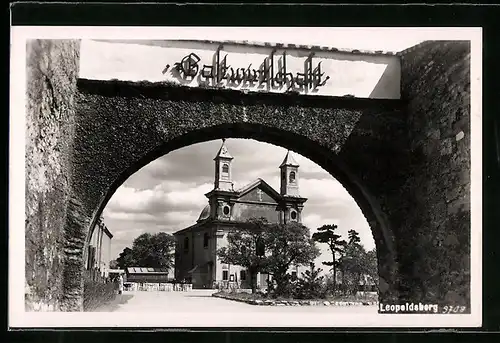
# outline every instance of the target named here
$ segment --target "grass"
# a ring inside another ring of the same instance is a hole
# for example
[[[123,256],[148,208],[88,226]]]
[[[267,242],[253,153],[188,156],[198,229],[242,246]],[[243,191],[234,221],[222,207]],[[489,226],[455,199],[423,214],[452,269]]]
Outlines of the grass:
[[[83,305],[84,311],[92,311],[101,306],[113,301],[117,297],[116,285],[113,283],[103,283],[94,281],[90,281],[86,280],[84,284],[84,300]]]

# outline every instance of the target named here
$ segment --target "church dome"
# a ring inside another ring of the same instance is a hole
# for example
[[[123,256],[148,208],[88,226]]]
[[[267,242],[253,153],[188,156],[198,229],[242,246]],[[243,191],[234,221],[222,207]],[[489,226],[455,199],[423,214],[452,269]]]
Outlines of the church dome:
[[[205,206],[205,207],[202,211],[198,219],[198,221],[201,221],[209,218],[211,210],[211,208],[209,204]]]

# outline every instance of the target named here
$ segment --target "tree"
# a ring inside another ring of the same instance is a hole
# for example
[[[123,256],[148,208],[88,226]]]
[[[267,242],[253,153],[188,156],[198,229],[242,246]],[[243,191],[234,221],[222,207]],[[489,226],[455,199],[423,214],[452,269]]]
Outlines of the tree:
[[[377,288],[378,288],[379,283],[378,282],[378,263],[376,251],[377,250],[373,249],[371,250],[366,252],[364,256],[364,260],[362,264],[364,268],[364,273],[373,281]]]
[[[120,254],[116,261],[120,269],[123,269],[136,266],[141,267],[162,268],[169,269],[173,267],[173,261],[175,244],[175,240],[173,236],[163,232],[154,234],[146,233],[140,235],[134,239],[132,248],[126,247]]]
[[[116,260],[120,269],[125,269],[132,266],[136,265],[132,250],[128,247],[126,247],[119,255],[119,256]]]
[[[333,292],[335,292],[336,286],[336,280],[337,268],[339,264],[336,257],[337,254],[341,256],[343,254],[346,244],[347,244],[345,240],[341,240],[341,235],[336,234],[335,232],[338,227],[334,224],[330,225],[324,225],[316,230],[319,232],[315,232],[312,237],[315,241],[322,243],[326,243],[331,251],[332,257],[332,261],[326,261],[322,262],[324,265],[331,266],[333,270]]]
[[[273,276],[273,283],[276,283],[276,288],[272,290],[275,296],[286,295],[287,291],[287,284],[290,280],[287,276],[287,271],[291,265],[303,265],[308,264],[321,254],[319,250],[310,236],[310,232],[308,228],[301,224],[294,222],[283,224],[269,224],[263,234],[263,239],[265,243],[266,251],[266,271]]]
[[[309,299],[322,298],[325,296],[324,277],[319,275],[322,271],[321,267],[316,269],[314,263],[310,263],[310,270],[302,273],[302,277],[298,280],[296,293],[296,297],[300,299]]]
[[[262,270],[265,265],[265,248],[263,245],[263,239],[262,235],[268,224],[264,218],[257,219],[251,219],[244,225],[242,229],[228,233],[227,239],[228,241],[228,246],[219,249],[217,253],[222,263],[238,265],[246,268],[249,274],[252,293],[256,293],[257,279],[258,272]]]
[[[109,268],[112,269],[117,269],[119,268],[119,264],[118,264],[117,260],[111,260],[109,264]]]
[[[361,239],[360,241],[359,233],[356,231],[352,229],[348,231],[348,244],[353,245],[360,244]]]
[[[355,294],[357,291],[362,277],[369,275],[373,275],[373,269],[378,270],[373,267],[373,253],[368,254],[363,246],[360,242],[359,233],[356,231],[351,229],[348,233],[348,242],[345,248],[344,253],[340,260],[343,281],[342,279],[344,290]],[[376,258],[375,260],[375,267],[376,265]]]
[[[160,268],[170,269],[173,265],[173,261],[175,244],[175,240],[173,236],[163,232],[153,234],[146,233],[142,234],[135,239],[133,243],[132,250],[133,259],[137,266],[143,267]]]

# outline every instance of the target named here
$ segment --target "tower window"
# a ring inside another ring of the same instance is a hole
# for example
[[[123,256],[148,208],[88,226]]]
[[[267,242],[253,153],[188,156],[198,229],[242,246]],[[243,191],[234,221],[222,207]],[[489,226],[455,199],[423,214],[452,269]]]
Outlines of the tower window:
[[[187,253],[189,250],[189,239],[190,238],[186,237],[184,239],[184,253]]]
[[[223,164],[222,168],[222,172],[227,174],[228,172],[229,174],[229,168],[228,164]]]
[[[293,211],[291,213],[291,218],[292,220],[296,220],[297,218],[297,212]]]
[[[229,206],[224,206],[223,209],[223,214],[225,215],[229,215],[230,211],[230,210]]]
[[[281,174],[282,181],[285,181],[286,179],[286,173],[284,170]]]
[[[293,172],[290,172],[289,177],[289,181],[290,183],[295,182],[296,176],[295,172],[291,171]]]
[[[204,235],[203,240],[203,244],[204,248],[208,248],[209,241],[209,237],[208,233],[205,232]]]

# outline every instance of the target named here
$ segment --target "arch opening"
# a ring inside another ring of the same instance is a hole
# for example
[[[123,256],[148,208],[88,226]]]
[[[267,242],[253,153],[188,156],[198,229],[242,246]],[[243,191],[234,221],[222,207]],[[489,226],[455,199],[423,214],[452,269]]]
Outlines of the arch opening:
[[[259,124],[247,123],[234,123],[232,124],[225,124],[197,130],[182,135],[170,141],[165,142],[136,161],[120,174],[118,178],[110,185],[99,207],[94,216],[88,231],[87,245],[95,224],[109,200],[119,187],[133,174],[146,165],[169,152],[194,144],[217,139],[232,138],[252,139],[282,147],[292,150],[308,158],[326,171],[342,185],[357,203],[369,225],[374,239],[377,253],[379,275],[384,283],[391,284],[391,278],[397,268],[394,247],[392,241],[393,235],[374,199],[360,181],[349,170],[341,160],[328,149],[305,137],[289,132]],[[394,292],[394,288],[387,291]]]

